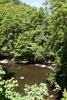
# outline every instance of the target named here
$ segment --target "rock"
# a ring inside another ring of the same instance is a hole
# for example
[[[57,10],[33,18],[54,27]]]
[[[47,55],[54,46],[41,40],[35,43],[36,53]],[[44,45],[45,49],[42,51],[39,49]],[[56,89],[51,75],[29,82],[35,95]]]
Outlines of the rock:
[[[39,64],[39,67],[44,68],[47,66],[45,65]]]
[[[19,78],[22,80],[25,78],[23,76]]]
[[[53,66],[56,66],[55,62],[54,64],[50,64]]]
[[[43,68],[46,68],[44,67],[51,69],[49,70],[55,71],[55,68],[53,66],[49,66],[40,64],[35,64],[35,66]]]
[[[18,62],[16,61],[11,61],[8,63],[15,64]]]
[[[12,64],[16,64],[18,62],[13,59],[10,61],[7,59],[2,59],[4,60],[0,60],[0,63],[4,64],[8,64],[8,63]]]
[[[52,96],[54,95],[50,95],[50,98],[54,97]]]
[[[0,63],[5,63],[6,64],[10,62],[6,59],[2,60],[1,59]]]
[[[51,66],[46,67],[50,69],[53,71],[56,69]]]
[[[45,65],[40,64],[36,64],[34,65],[42,68],[45,68],[47,66]]]

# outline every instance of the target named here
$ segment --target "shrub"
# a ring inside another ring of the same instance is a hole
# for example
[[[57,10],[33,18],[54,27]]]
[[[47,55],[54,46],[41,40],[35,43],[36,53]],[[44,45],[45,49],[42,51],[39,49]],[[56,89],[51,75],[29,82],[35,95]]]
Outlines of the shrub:
[[[67,92],[65,88],[64,90],[63,94],[63,98],[60,99],[62,100],[67,100]]]
[[[41,83],[39,86],[36,84],[31,86],[26,84],[25,86],[25,90],[24,88],[26,94],[27,95],[23,97],[23,100],[35,100],[33,99],[40,100],[44,100],[44,98],[42,97],[50,95],[48,93],[47,85],[45,83]]]

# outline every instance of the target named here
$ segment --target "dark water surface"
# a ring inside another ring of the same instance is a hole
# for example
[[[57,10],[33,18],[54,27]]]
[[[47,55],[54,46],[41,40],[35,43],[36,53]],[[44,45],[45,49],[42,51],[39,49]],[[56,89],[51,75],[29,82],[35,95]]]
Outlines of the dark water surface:
[[[19,85],[16,89],[16,91],[20,93],[22,96],[24,92],[23,90],[26,83],[27,84],[32,85],[36,83],[39,84],[42,82],[44,82],[42,83],[46,82],[46,78],[48,73],[51,72],[50,69],[46,68],[43,68],[37,67],[33,64],[24,65],[22,64],[7,64],[3,65],[4,70],[5,68],[6,74],[6,78],[11,79],[9,78],[13,77],[17,80],[18,80]],[[51,99],[49,96],[50,100],[58,100],[57,97],[57,93],[52,91],[49,87],[49,93],[50,95],[54,95]],[[24,77],[23,81],[22,79],[21,81],[20,77]]]

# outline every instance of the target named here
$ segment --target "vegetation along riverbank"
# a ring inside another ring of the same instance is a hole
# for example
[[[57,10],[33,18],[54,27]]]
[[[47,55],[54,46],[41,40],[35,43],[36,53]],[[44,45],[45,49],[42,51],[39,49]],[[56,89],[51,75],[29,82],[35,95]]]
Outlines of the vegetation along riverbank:
[[[38,7],[33,7],[24,3],[20,0],[0,0],[0,62],[2,62],[3,63],[2,59],[6,59],[7,60],[3,61],[8,63],[8,58],[11,63],[17,63],[21,64],[22,63],[24,64],[29,63],[40,64],[44,64],[47,62],[51,61],[56,63],[55,67],[55,71],[53,71],[49,74],[47,79],[50,85],[50,86],[55,88],[54,91],[60,91],[62,94],[62,98],[61,96],[60,100],[67,100],[67,0],[45,0],[43,3],[43,7],[37,8]],[[2,67],[0,67],[0,99],[3,100],[43,100],[44,98],[44,96],[49,96],[48,91],[46,83],[43,84],[30,86],[26,85],[25,91],[26,95],[26,96],[22,98],[19,94],[16,93],[14,89],[17,85],[17,81],[13,81],[15,80],[13,78],[9,80],[3,80],[3,77],[5,73],[3,69],[2,71]],[[46,66],[44,65],[38,65],[36,66],[44,67]],[[51,66],[48,67],[51,68],[53,70]]]

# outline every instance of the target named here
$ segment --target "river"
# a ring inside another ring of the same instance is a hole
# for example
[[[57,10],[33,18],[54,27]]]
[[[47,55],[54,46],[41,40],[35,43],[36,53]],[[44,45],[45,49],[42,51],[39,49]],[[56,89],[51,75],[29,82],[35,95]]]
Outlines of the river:
[[[36,83],[38,84],[46,82],[46,78],[48,73],[52,71],[51,70],[47,68],[43,68],[37,67],[33,64],[25,64],[27,65],[19,64],[3,64],[3,67],[6,72],[5,80],[6,79],[11,79],[9,78],[14,77],[17,81],[18,79],[18,83],[19,85],[20,86],[16,87],[16,91],[20,93],[22,95],[24,95],[24,89],[23,91],[25,84],[27,84],[32,85]],[[50,96],[47,98],[50,98],[50,100],[58,100],[57,97],[58,96],[56,92],[54,92],[51,88],[50,89],[48,85],[49,93]],[[52,96],[53,95],[53,97],[49,97]]]

